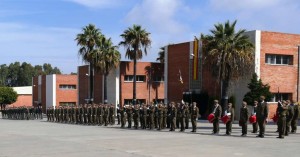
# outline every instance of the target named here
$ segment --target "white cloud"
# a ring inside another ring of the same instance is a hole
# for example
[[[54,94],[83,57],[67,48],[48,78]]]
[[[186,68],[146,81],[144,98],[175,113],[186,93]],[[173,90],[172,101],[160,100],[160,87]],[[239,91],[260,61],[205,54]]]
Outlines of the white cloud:
[[[184,16],[188,18],[193,12],[189,8],[184,2],[183,0],[143,0],[142,2],[135,5],[132,9],[127,15],[125,19],[125,22],[131,25],[134,24],[139,24],[149,32],[151,33],[152,44],[147,57],[147,61],[155,61],[157,57],[156,53],[158,53],[160,47],[164,46],[170,43],[175,43],[185,41],[187,41],[194,36],[189,37],[190,33],[190,27],[186,24],[180,18]]]
[[[221,10],[228,10],[235,11],[240,10],[249,9],[253,10],[260,9],[268,7],[271,7],[283,1],[284,0],[210,0],[211,6],[216,9]]]
[[[117,6],[121,3],[125,1],[122,0],[64,0],[67,1],[73,2],[78,4],[83,5],[90,8],[111,8]]]

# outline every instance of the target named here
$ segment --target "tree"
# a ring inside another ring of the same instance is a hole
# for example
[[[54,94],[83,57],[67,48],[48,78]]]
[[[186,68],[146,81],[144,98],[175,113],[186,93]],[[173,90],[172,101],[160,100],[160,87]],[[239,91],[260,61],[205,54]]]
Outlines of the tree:
[[[129,28],[123,32],[123,34],[119,35],[124,39],[118,44],[124,46],[126,50],[126,52],[125,56],[131,60],[135,61],[134,62],[134,68],[133,87],[133,105],[137,104],[136,103],[136,66],[137,60],[142,59],[143,55],[143,51],[146,56],[147,54],[147,48],[149,48],[151,44],[150,35],[150,33],[148,32],[139,25],[134,25],[130,28]]]
[[[245,94],[244,99],[249,105],[253,105],[255,100],[258,101],[261,95],[265,96],[266,100],[265,98],[266,101],[270,101],[273,96],[271,92],[270,91],[270,86],[267,84],[263,84],[261,79],[258,79],[258,77],[256,73],[255,72],[252,76],[250,83],[249,82],[248,87],[250,90],[249,92]]]
[[[40,75],[57,74],[61,74],[60,70],[56,67],[52,68],[51,64],[47,63],[46,62],[43,66],[39,65],[35,65],[34,68],[30,63],[22,62],[24,63],[16,62],[15,63],[11,63],[8,67],[5,63],[0,66],[0,86],[7,86],[11,87],[22,86],[28,86],[32,85],[32,77]]]
[[[222,107],[228,104],[228,97],[229,85],[230,81],[236,80],[244,76],[249,75],[249,71],[253,71],[254,59],[254,45],[250,42],[249,37],[245,34],[246,30],[244,29],[240,30],[236,32],[235,27],[237,21],[232,22],[231,24],[228,20],[224,25],[220,23],[214,25],[214,29],[210,30],[211,35],[200,35],[203,40],[203,50],[204,54],[207,58],[208,62],[207,63],[209,66],[213,75],[217,78],[218,82],[221,82],[222,88]]]
[[[16,92],[12,89],[14,88],[8,87],[0,87],[0,99],[1,111],[4,107],[5,110],[5,106],[9,104],[11,104],[15,102],[16,102],[18,96]]]
[[[95,65],[95,69],[96,71],[100,71],[103,75],[104,73],[104,102],[106,105],[107,101],[107,77],[109,73],[112,69],[117,68],[120,62],[121,56],[120,52],[117,50],[117,46],[113,46],[113,44],[111,40],[111,38],[107,39],[103,36],[96,44],[97,45],[96,49],[93,50],[91,54],[96,57],[100,58],[96,60]]]
[[[91,24],[90,24],[82,29],[82,33],[77,34],[77,36],[75,40],[77,41],[77,45],[80,47],[78,53],[82,58],[83,61],[87,63],[89,63],[89,77],[90,79],[89,84],[90,82],[89,89],[89,98],[91,102],[93,101],[93,97],[94,95],[93,91],[94,81],[93,76],[94,78],[94,65],[96,62],[98,58],[90,54],[95,50],[97,45],[96,45],[103,36],[101,32],[95,25]]]
[[[158,58],[155,60],[158,61],[161,63],[164,63],[165,59],[165,55],[164,57],[165,52],[165,48],[163,47],[161,47],[159,52],[158,53]]]

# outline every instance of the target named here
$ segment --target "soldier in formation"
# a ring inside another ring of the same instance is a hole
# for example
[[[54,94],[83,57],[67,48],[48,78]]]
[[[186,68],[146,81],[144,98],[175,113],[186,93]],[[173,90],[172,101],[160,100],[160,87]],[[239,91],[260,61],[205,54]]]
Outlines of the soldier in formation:
[[[52,107],[47,108],[47,121],[61,123],[77,124],[88,125],[105,125],[107,126],[108,124],[113,125],[115,124],[114,113],[115,115],[115,107],[111,104],[112,105],[102,104],[82,104],[84,105],[72,106],[57,106],[56,108]]]
[[[5,119],[22,120],[30,120],[43,119],[42,110],[42,108],[40,107],[26,106],[22,106],[20,107],[8,107],[3,110],[2,111],[2,118]]]

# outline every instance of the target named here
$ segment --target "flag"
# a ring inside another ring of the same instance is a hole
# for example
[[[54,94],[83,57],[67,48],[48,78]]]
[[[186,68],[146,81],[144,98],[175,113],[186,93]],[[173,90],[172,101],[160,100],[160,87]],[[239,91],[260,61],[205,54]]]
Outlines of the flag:
[[[182,85],[183,83],[183,79],[182,78],[180,68],[179,71],[179,80]]]
[[[198,78],[198,61],[199,45],[199,41],[196,36],[193,43],[193,57],[194,55],[193,60],[193,80],[197,80]]]

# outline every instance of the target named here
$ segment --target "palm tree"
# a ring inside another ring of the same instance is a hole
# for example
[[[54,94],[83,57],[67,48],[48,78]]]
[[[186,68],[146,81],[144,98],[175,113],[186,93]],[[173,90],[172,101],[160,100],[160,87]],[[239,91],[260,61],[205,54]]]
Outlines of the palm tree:
[[[97,59],[98,58],[94,58],[92,54],[91,56],[91,52],[96,48],[96,43],[100,41],[103,36],[101,32],[95,25],[91,24],[90,24],[82,29],[82,33],[77,34],[77,36],[75,40],[77,41],[77,45],[80,46],[78,53],[82,58],[84,62],[89,63],[89,79],[90,77],[89,86],[89,98],[91,102],[93,101],[93,97],[94,95],[93,91],[94,81],[93,76],[94,78],[94,65]]]
[[[244,29],[240,30],[236,32],[235,27],[237,21],[232,22],[231,24],[228,20],[224,25],[219,23],[214,25],[214,29],[210,30],[211,35],[200,35],[203,40],[204,55],[206,55],[208,61],[208,64],[211,69],[212,73],[222,85],[222,108],[228,103],[228,96],[229,84],[231,80],[236,80],[244,76],[249,75],[249,72],[253,71],[254,61],[254,45],[250,42],[249,37],[245,34],[246,30]]]
[[[117,46],[113,46],[113,44],[111,40],[111,38],[107,39],[105,37],[101,37],[103,38],[98,42],[96,43],[97,47],[97,49],[93,50],[92,54],[93,54],[97,59],[95,63],[95,69],[103,74],[104,74],[104,102],[106,105],[107,101],[107,77],[109,73],[112,69],[117,68],[120,62],[121,56],[120,52],[117,50]]]
[[[124,39],[118,44],[124,46],[126,50],[126,57],[134,61],[134,68],[133,87],[133,105],[137,104],[136,103],[136,64],[137,60],[142,59],[143,55],[143,51],[144,49],[144,54],[147,55],[147,48],[149,48],[151,44],[150,35],[150,33],[148,32],[139,25],[134,25],[130,28],[129,28],[123,32],[123,34],[119,35]]]
[[[160,47],[160,51],[158,53],[158,58],[155,60],[161,62],[159,63],[164,63],[165,55],[164,57],[165,48],[164,47]]]

